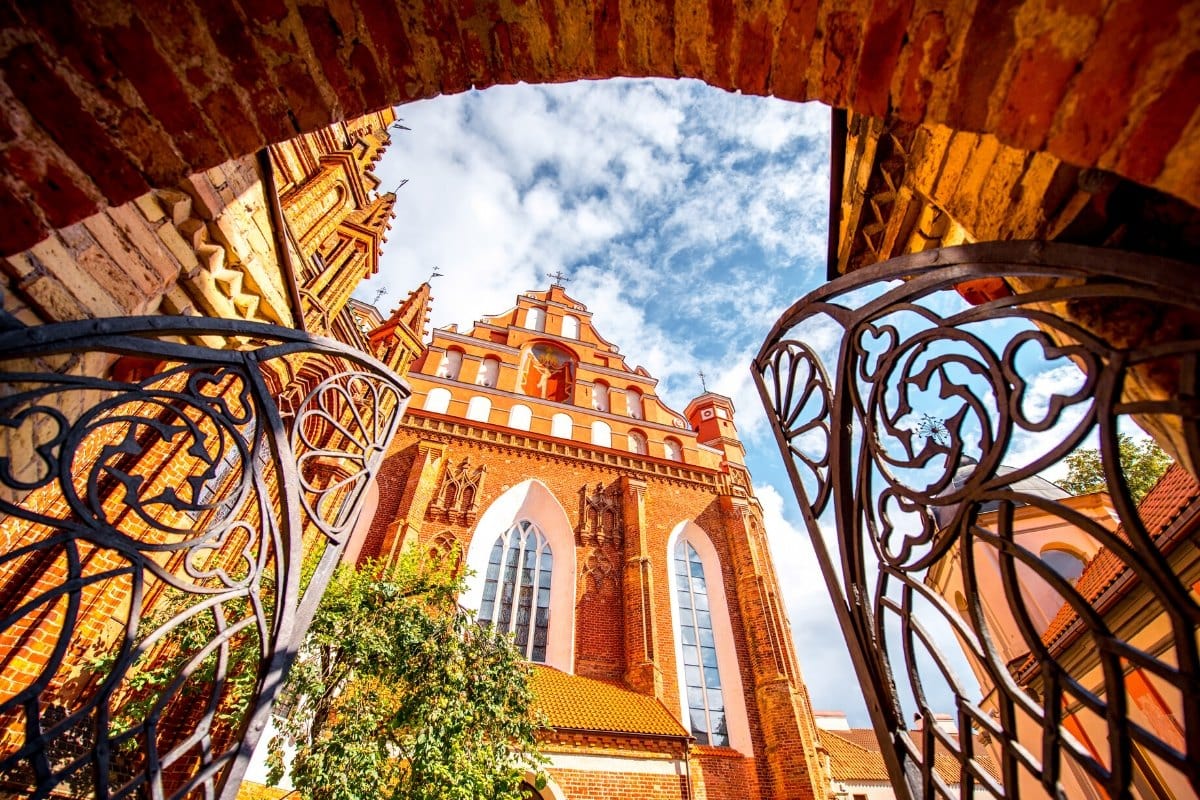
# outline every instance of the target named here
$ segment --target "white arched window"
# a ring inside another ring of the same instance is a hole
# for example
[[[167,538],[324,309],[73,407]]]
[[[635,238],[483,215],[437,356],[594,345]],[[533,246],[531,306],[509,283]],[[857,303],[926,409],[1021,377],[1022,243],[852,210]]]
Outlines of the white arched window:
[[[592,403],[595,410],[608,413],[610,405],[610,390],[608,384],[601,381],[597,381],[593,383],[592,392]]]
[[[463,356],[463,352],[456,349],[451,349],[444,352],[435,376],[452,380],[457,380],[460,374]]]
[[[628,416],[635,419],[644,419],[642,404],[642,393],[636,388],[630,387],[625,390],[626,403]]]
[[[573,438],[573,423],[572,419],[568,414],[562,413],[557,413],[553,415],[551,423],[551,435],[557,437],[569,439]]]
[[[647,440],[645,435],[638,431],[631,431],[628,435],[628,446],[631,453],[642,455],[647,455]]]
[[[576,339],[579,337],[580,322],[578,317],[569,314],[563,316],[562,323],[562,336],[569,338]]]
[[[435,387],[429,391],[424,403],[424,410],[435,413],[443,414],[447,413],[452,396],[450,391],[442,387]]]
[[[591,428],[591,441],[593,445],[604,447],[612,447],[611,427],[603,421],[593,421]]]
[[[475,396],[469,400],[466,416],[467,419],[476,421],[485,422],[489,421],[491,406],[491,402],[487,397]]]
[[[538,331],[545,331],[546,318],[544,309],[534,307],[527,310],[526,315],[526,328]]]
[[[553,561],[552,550],[545,536],[532,521],[521,520],[496,539],[490,553],[478,619],[481,624],[494,624],[499,631],[514,634],[515,643],[528,661],[546,662],[550,614]]]
[[[679,441],[672,438],[666,438],[664,442],[665,457],[670,460],[680,462],[683,460],[682,453],[682,447]]]
[[[678,525],[669,540],[672,567],[669,573],[680,698],[686,725],[699,744],[732,747],[750,756],[752,749],[745,700],[718,555],[707,535],[695,523],[685,522]]]
[[[509,410],[508,426],[515,429],[528,431],[530,429],[532,417],[532,412],[529,407],[521,404],[516,404]]]
[[[500,361],[492,355],[484,358],[480,365],[476,380],[476,385],[492,388],[496,387],[498,378]]]
[[[506,629],[520,636],[519,626],[528,625],[528,632],[521,644],[526,656],[568,673],[574,670],[577,567],[574,529],[563,506],[541,481],[528,479],[505,491],[483,509],[467,549],[465,566],[472,573],[459,600],[463,607],[501,627],[504,604],[511,606]],[[490,606],[484,603],[489,575],[494,579],[494,593],[489,591]],[[498,541],[501,545],[499,568],[492,567]],[[516,559],[510,553],[516,532]],[[539,636],[539,626],[545,627],[545,638]]]

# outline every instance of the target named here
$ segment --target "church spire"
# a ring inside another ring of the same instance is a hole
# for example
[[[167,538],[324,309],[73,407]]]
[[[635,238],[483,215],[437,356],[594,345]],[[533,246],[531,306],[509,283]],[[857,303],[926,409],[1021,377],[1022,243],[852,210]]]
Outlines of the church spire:
[[[402,374],[414,357],[422,350],[432,302],[430,282],[425,280],[417,289],[413,290],[385,321],[367,334],[368,340],[375,350],[377,357]]]

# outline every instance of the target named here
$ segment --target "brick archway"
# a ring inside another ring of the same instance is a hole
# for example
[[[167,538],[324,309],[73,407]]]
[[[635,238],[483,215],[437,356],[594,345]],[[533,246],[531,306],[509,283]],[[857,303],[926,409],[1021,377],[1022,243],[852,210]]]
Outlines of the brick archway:
[[[294,0],[189,0],[167,3],[148,0],[5,0],[0,7],[0,107],[0,253],[19,252],[55,228],[260,147],[386,105],[517,81],[552,82],[620,76],[693,77],[720,88],[796,100],[814,100],[871,114],[895,113],[908,120],[941,122],[958,129],[992,132],[1005,143],[1029,150],[1045,149],[1073,165],[1104,168],[1200,205],[1200,13],[1190,0],[998,0],[989,2],[912,0],[674,0],[554,0],[460,3],[351,0],[331,5]]]

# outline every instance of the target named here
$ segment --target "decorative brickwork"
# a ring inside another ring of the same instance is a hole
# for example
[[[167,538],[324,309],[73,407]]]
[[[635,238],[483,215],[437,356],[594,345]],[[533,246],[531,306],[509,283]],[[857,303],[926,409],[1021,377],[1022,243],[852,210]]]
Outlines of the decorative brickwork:
[[[871,4],[862,0],[679,4],[645,7],[602,0],[461,6],[358,0],[327,9],[293,1],[234,4],[196,0],[169,4],[102,0],[63,11],[59,3],[7,3],[3,18],[4,136],[1,253],[22,251],[58,228],[135,197],[269,144],[384,106],[499,84],[623,76],[692,77],[720,88],[799,101],[813,99],[866,114],[943,124],[959,130],[991,133],[1005,146],[1046,151],[1073,165],[1107,169],[1196,203],[1200,200],[1195,100],[1200,72],[1196,16],[1187,1],[1055,4],[1034,1]]]

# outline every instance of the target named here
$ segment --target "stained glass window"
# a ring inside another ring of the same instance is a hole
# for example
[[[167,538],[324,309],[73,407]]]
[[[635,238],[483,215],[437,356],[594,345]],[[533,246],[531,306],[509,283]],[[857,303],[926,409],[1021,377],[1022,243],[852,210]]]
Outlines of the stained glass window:
[[[545,662],[546,656],[550,610],[550,591],[553,560],[550,546],[545,536],[532,521],[521,520],[497,539],[492,549],[486,573],[483,597],[478,617],[481,623],[494,625],[502,631],[513,633],[516,645],[530,661]]]
[[[698,552],[682,537],[675,547],[674,559],[684,679],[686,689],[688,722],[691,732],[700,744],[719,746],[730,746],[708,595],[702,562]]]

